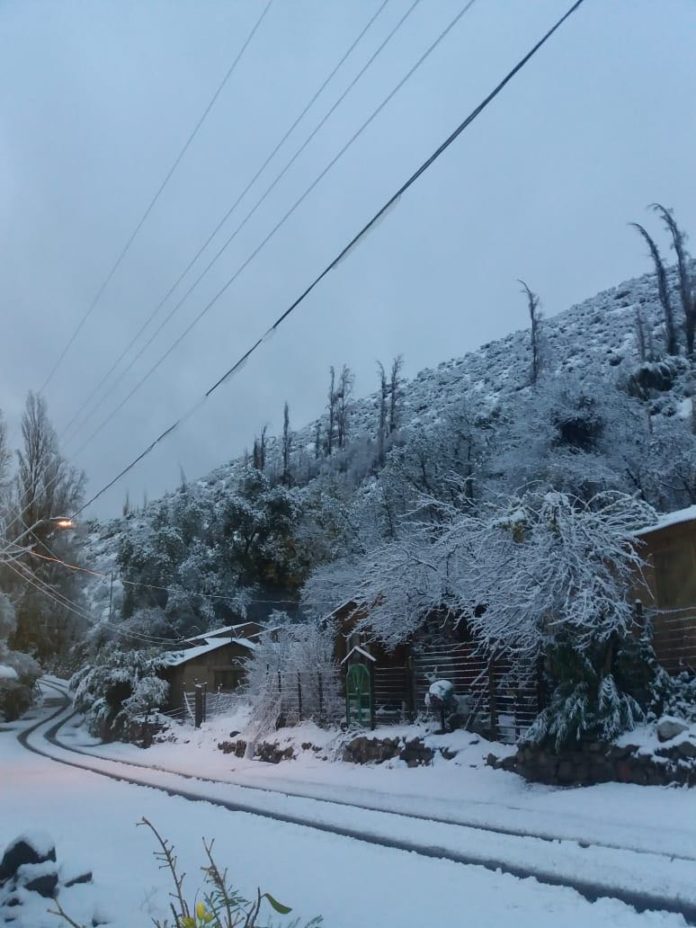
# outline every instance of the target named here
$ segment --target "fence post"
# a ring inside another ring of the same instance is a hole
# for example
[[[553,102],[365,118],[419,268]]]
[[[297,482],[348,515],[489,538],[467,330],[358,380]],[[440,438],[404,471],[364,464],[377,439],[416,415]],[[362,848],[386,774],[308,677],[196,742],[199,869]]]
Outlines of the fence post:
[[[301,722],[303,718],[302,692],[301,679],[300,673],[298,670],[297,675],[297,682],[298,704],[298,717]]]
[[[416,692],[415,675],[413,663],[413,657],[409,654],[407,661],[407,679],[406,683],[407,689],[407,701],[409,717],[409,722],[414,723],[416,716]]]
[[[539,713],[546,707],[546,699],[544,679],[544,660],[543,655],[539,655],[536,661],[536,686],[537,708],[537,713]]]
[[[370,660],[369,665],[370,702],[370,720],[371,730],[376,729],[375,702],[375,670],[374,663]]]
[[[489,659],[488,672],[489,708],[491,735],[495,741],[498,737],[498,723],[495,674],[495,654]]]
[[[323,725],[325,720],[324,719],[323,692],[323,683],[322,674],[320,670],[317,675],[318,681],[318,695],[319,717],[319,724]]]
[[[204,717],[203,700],[203,687],[199,684],[195,684],[194,691],[195,697],[194,720],[195,727],[200,728]]]

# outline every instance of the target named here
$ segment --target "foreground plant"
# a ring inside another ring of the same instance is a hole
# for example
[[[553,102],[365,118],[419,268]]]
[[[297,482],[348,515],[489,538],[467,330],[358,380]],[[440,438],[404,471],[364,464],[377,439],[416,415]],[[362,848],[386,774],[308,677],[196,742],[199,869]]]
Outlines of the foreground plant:
[[[213,855],[213,841],[202,840],[207,863],[201,868],[204,874],[204,889],[190,905],[184,891],[185,873],[180,871],[173,844],[163,837],[149,820],[144,816],[137,825],[149,828],[159,844],[159,849],[153,853],[161,868],[169,872],[174,889],[170,894],[171,898],[170,907],[173,921],[152,919],[155,928],[272,928],[273,922],[267,920],[264,909],[283,916],[291,914],[291,909],[277,901],[271,894],[257,889],[256,898],[250,901],[241,896],[231,885],[227,869],[221,870]],[[55,900],[56,909],[51,911],[73,928],[84,928],[64,911],[59,901]],[[319,928],[324,922],[318,917],[305,924],[304,928]],[[299,920],[287,924],[286,928],[298,928]]]

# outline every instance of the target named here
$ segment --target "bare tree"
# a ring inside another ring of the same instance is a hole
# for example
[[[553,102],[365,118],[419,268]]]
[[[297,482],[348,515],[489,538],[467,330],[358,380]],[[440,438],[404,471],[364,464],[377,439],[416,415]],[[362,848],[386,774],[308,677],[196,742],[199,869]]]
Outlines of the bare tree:
[[[403,356],[399,355],[392,361],[389,390],[390,401],[389,420],[389,434],[391,434],[398,428],[400,415],[400,403],[402,395],[401,384],[401,371],[403,363]]]
[[[635,318],[636,336],[638,347],[640,360],[644,363],[648,360],[648,352],[645,325],[641,309],[638,305],[635,309]]]
[[[332,365],[330,368],[330,384],[328,396],[328,415],[327,432],[325,444],[325,452],[329,457],[332,453],[334,444],[336,424],[336,419],[337,399],[335,383],[335,370]]]
[[[530,321],[531,352],[532,356],[530,371],[530,384],[535,385],[538,380],[542,365],[541,346],[541,336],[542,320],[541,313],[539,308],[540,302],[538,295],[533,292],[524,280],[518,279],[527,298]]]
[[[348,436],[349,420],[349,405],[354,383],[354,376],[348,367],[344,364],[342,367],[336,392],[336,438],[339,449],[344,447]]]
[[[292,435],[290,430],[289,409],[288,403],[286,401],[284,405],[283,424],[282,447],[282,482],[287,486],[290,482],[290,459],[292,447]]]
[[[378,405],[377,457],[379,466],[383,466],[385,459],[385,453],[387,422],[387,403],[389,390],[385,370],[382,363],[378,362],[378,370],[380,382],[379,390]]]
[[[17,452],[18,466],[15,482],[16,488],[16,520],[23,530],[34,525],[39,538],[52,528],[47,522],[55,516],[68,514],[76,508],[82,496],[85,478],[83,473],[70,465],[60,453],[56,433],[48,418],[46,404],[42,396],[29,392],[21,424],[23,448]]]
[[[634,222],[630,223],[641,235],[648,245],[654,264],[657,278],[659,298],[663,311],[665,328],[667,353],[671,355],[678,355],[678,339],[674,321],[674,315],[668,286],[666,270],[656,243],[642,225]]]
[[[656,202],[650,207],[660,215],[672,238],[672,246],[676,254],[679,280],[679,290],[684,318],[684,328],[687,354],[692,356],[694,349],[694,342],[696,331],[696,295],[689,271],[689,258],[685,245],[686,235],[679,227],[674,218],[673,211]]]
[[[259,437],[254,439],[252,455],[252,465],[258,470],[262,471],[265,469],[266,457],[266,441],[267,427],[265,424]]]

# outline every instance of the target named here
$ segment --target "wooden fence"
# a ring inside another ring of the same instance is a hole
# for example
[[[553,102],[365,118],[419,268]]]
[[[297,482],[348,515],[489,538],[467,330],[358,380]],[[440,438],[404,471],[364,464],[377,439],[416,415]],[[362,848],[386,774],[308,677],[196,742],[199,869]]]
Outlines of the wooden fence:
[[[461,713],[502,741],[513,743],[527,730],[542,707],[542,696],[535,667],[528,663],[489,659],[477,654],[472,645],[460,644],[416,652],[407,666],[375,667],[372,673],[375,722],[385,724],[408,721],[426,712],[426,696],[431,684],[438,680],[446,680],[453,684],[455,694],[460,697]]]
[[[652,634],[652,643],[659,663],[671,674],[677,674],[683,671],[696,674],[696,605],[682,609],[666,610],[647,610],[646,615]]]

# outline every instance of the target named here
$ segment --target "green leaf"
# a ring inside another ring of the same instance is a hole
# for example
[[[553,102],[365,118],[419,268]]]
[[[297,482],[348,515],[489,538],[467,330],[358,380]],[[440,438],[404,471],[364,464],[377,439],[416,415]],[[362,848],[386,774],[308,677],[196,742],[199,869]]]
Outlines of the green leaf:
[[[292,909],[278,902],[273,896],[268,893],[264,893],[262,897],[263,898],[267,899],[269,903],[276,912],[280,914],[289,914],[292,910]]]

